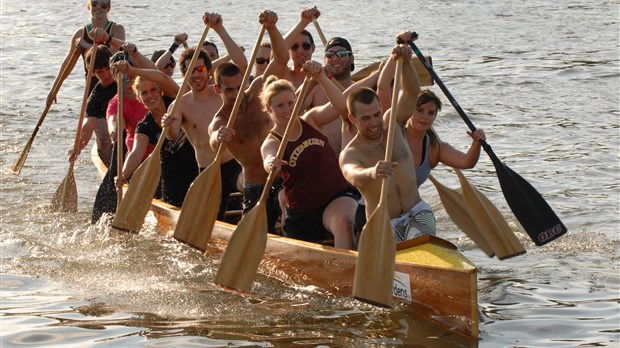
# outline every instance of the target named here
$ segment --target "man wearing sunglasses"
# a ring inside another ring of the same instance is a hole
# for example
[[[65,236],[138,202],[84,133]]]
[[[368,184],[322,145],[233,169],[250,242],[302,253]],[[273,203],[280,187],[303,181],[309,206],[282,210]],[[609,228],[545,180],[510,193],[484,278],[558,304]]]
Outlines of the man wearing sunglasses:
[[[53,83],[53,86],[62,84],[69,74],[62,76],[62,73],[68,65],[73,64],[67,68],[69,72],[73,70],[75,64],[72,60],[73,52],[78,44],[82,49],[82,57],[85,58],[85,53],[93,44],[93,40],[91,32],[97,29],[105,32],[105,37],[102,41],[97,43],[102,43],[109,47],[113,37],[123,41],[125,40],[125,30],[123,26],[108,20],[108,14],[111,8],[111,0],[89,0],[86,6],[90,13],[91,19],[89,23],[75,31],[71,39],[69,50],[63,62]],[[51,105],[52,102],[57,102],[52,97],[52,91],[56,88],[52,88],[48,94],[46,101],[47,105]],[[94,75],[91,82],[89,93],[97,83],[97,79]],[[114,48],[111,48],[112,55],[118,50]],[[87,66],[84,62],[85,73],[87,73]]]
[[[182,128],[195,150],[198,167],[203,170],[213,162],[216,153],[211,148],[209,141],[209,127],[216,113],[222,105],[222,99],[216,92],[213,86],[209,84],[213,69],[213,65],[206,50],[195,47],[191,47],[183,52],[180,58],[179,63],[183,76],[189,74],[189,84],[190,90],[174,103],[180,103],[175,114],[165,114],[162,119],[162,124],[169,127],[166,137],[173,142],[178,138]],[[227,150],[221,159],[222,199],[218,219],[223,220],[227,197],[232,192],[238,191],[237,186],[237,179],[241,170],[240,166]],[[244,72],[247,67],[247,60],[240,48],[229,35],[224,27],[221,14],[206,12],[203,17],[204,25],[210,25],[213,30],[218,33],[231,57],[240,64]],[[198,58],[192,71],[188,71],[188,67],[194,54],[198,54]]]
[[[302,84],[306,74],[300,70],[304,63],[312,59],[312,55],[315,50],[315,46],[313,38],[310,32],[304,28],[321,15],[316,6],[302,9],[299,20],[296,25],[287,32],[284,36],[285,43],[289,50],[290,58],[294,65],[288,69],[284,78],[288,80],[297,88]]]
[[[351,73],[354,69],[354,57],[352,51],[351,46],[347,40],[341,37],[334,37],[329,40],[326,46],[324,57],[324,63],[325,71],[331,79],[335,79],[345,88],[349,88],[354,83],[351,77]],[[346,115],[342,115],[342,117],[323,127],[323,131],[327,136],[336,155],[340,154],[340,150],[355,136],[356,131],[348,121],[343,124],[342,119],[346,119]],[[315,86],[308,94],[304,102],[303,109],[307,109],[328,103],[329,101],[319,86]]]

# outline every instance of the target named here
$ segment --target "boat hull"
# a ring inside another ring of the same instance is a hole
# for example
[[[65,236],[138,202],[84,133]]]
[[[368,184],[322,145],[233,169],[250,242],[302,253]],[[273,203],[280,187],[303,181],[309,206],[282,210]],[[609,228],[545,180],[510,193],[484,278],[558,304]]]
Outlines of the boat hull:
[[[395,264],[394,291],[396,305],[403,306],[414,315],[458,334],[477,341],[478,329],[477,268],[449,242],[433,236],[424,236],[413,240],[398,244]],[[285,283],[303,286],[313,286],[338,296],[351,296],[358,251],[339,249],[329,246],[269,234],[264,257],[259,267],[259,273],[279,280]],[[156,218],[160,231],[168,236],[172,237],[180,214],[180,209],[155,198],[151,203],[150,210]],[[204,250],[213,255],[223,254],[236,226],[216,220],[211,239]],[[101,162],[97,162],[96,150],[92,151],[93,160],[101,173],[106,171]]]

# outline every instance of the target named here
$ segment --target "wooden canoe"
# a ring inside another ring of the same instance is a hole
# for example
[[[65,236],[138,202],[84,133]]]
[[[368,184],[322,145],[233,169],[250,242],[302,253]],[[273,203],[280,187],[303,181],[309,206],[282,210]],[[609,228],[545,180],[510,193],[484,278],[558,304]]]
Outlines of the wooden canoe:
[[[477,267],[457,250],[453,244],[440,238],[431,236],[424,236],[397,245],[397,249],[394,280],[394,301],[424,320],[473,340],[478,340],[478,334]],[[329,246],[269,234],[265,254],[258,271],[266,276],[275,278],[286,283],[304,286],[315,286],[337,296],[351,296],[357,256],[357,251],[339,249]],[[154,199],[150,208],[162,233],[172,236],[181,210],[160,200]],[[206,252],[216,255],[223,253],[236,226],[224,222],[216,221]],[[91,156],[102,177],[107,169],[99,158],[96,148],[92,149]]]

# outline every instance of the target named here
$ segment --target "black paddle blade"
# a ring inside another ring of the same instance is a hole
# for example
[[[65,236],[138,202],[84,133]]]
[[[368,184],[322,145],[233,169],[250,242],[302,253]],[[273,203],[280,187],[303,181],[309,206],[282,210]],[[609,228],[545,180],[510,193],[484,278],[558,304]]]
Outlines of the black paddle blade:
[[[114,179],[117,174],[117,165],[116,161],[117,153],[117,145],[114,143],[112,156],[110,166],[99,187],[93,204],[93,209],[91,217],[91,224],[96,224],[104,213],[114,214],[116,212],[117,198],[116,189]]]
[[[485,150],[492,160],[495,167],[502,191],[509,206],[524,229],[537,246],[541,246],[550,242],[556,239],[567,232],[567,229],[539,192],[527,181],[500,161],[487,144]]]

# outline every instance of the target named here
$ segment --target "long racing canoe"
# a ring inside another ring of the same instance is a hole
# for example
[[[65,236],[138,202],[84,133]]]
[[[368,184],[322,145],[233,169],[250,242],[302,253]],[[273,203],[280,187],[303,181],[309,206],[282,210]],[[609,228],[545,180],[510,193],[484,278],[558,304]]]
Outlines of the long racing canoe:
[[[478,331],[477,267],[458,251],[452,243],[437,237],[427,235],[397,245],[393,291],[395,301],[418,317],[470,339],[477,341]],[[265,254],[258,271],[266,276],[275,278],[285,283],[303,286],[314,286],[337,296],[351,296],[358,251],[339,249],[331,246],[301,241],[269,233]],[[181,209],[154,198],[149,209],[156,218],[160,232],[172,237]],[[212,238],[205,249],[208,253],[216,255],[222,253],[237,226],[217,220],[212,233]],[[96,147],[92,148],[91,156],[102,178],[107,169],[99,157]]]

